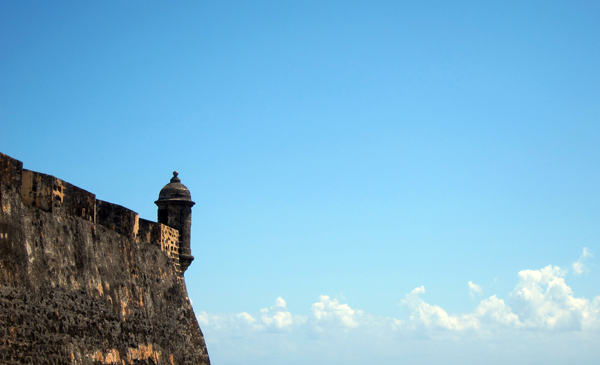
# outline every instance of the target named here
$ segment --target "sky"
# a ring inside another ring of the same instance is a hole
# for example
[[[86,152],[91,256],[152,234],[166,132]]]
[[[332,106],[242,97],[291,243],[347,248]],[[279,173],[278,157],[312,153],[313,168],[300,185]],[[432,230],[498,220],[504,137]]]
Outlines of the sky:
[[[600,3],[593,1],[131,1],[0,1],[0,151],[24,162],[24,168],[49,174],[96,194],[97,198],[130,208],[146,219],[156,220],[155,200],[175,169],[193,197],[192,253],[196,258],[184,277],[213,365],[246,364],[596,364],[600,351],[600,87]]]

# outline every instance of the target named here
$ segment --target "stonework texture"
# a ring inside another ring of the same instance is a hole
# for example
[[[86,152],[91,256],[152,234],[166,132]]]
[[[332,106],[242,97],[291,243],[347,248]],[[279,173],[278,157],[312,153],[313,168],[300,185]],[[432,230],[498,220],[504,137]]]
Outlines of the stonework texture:
[[[188,297],[178,255],[178,231],[162,224],[139,219],[137,213],[122,207],[95,199],[93,194],[51,176],[24,170],[21,162],[0,153],[0,364],[210,364],[205,343]]]

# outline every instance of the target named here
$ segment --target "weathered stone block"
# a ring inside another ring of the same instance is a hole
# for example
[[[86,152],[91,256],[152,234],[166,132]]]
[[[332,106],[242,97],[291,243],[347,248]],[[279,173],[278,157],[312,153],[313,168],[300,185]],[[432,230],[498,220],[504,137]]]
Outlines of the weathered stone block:
[[[22,188],[22,195],[23,203],[37,208],[47,212],[52,212],[54,196],[53,192],[53,188],[56,184],[55,182],[56,178],[52,176],[24,169],[23,171]],[[57,206],[62,202],[62,197],[57,196],[58,201]]]
[[[161,236],[161,224],[143,219],[139,218],[139,227],[137,235],[137,240],[138,244],[154,244],[160,246]]]
[[[15,194],[20,195],[21,193],[21,185],[23,165],[22,162],[12,158],[0,152],[0,184],[1,190],[12,190]]]
[[[139,227],[137,237],[138,244],[152,244],[156,245],[170,257],[173,264],[178,272],[180,272],[179,253],[179,233],[177,230],[162,224],[142,219],[139,219]]]
[[[53,192],[57,195],[63,194],[61,208],[63,214],[81,218],[90,222],[95,222],[95,211],[96,199],[95,195],[85,190],[71,184],[65,182],[59,179],[56,179],[56,184],[53,188]]]
[[[119,233],[132,238],[136,236],[139,228],[139,216],[136,212],[116,204],[114,204],[100,200],[96,200],[96,223],[104,226]]]
[[[55,214],[75,216],[91,222],[95,222],[95,195],[73,185],[63,181],[53,176],[24,169],[23,173],[21,194],[24,203],[47,212],[51,212]]]

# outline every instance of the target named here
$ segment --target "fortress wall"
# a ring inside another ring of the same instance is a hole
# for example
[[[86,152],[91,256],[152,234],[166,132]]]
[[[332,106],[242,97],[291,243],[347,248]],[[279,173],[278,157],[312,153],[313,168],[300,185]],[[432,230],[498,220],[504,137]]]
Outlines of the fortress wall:
[[[44,211],[53,213],[59,215],[68,215],[82,218],[90,222],[95,222],[95,208],[96,202],[95,195],[52,176],[24,169],[22,176],[22,198],[24,203],[38,208]]]
[[[120,206],[98,200],[90,193],[50,176],[22,169],[22,163],[0,153],[0,364],[210,364],[205,343],[188,298],[184,280],[172,251],[177,242],[170,238],[178,236],[178,231],[158,223],[140,219],[136,213]]]
[[[139,227],[139,216],[136,212],[116,204],[114,204],[100,200],[96,200],[96,223],[104,226],[128,237],[133,238],[137,235]]]

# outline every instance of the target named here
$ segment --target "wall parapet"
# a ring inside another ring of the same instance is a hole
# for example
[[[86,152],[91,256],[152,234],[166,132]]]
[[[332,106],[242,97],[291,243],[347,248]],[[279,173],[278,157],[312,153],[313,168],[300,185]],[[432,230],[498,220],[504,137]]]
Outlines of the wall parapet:
[[[94,194],[51,175],[29,170],[22,168],[22,162],[0,153],[0,158],[6,161],[12,160],[14,174],[6,175],[15,177],[7,182],[15,191],[19,191],[23,204],[60,216],[70,216],[82,219],[91,223],[98,224],[127,237],[139,244],[152,244],[156,245],[169,256],[179,273],[181,273],[179,259],[179,240],[180,234],[178,230],[161,223],[140,219],[138,213],[125,207],[98,199]]]
[[[22,179],[22,187],[21,192],[23,203],[54,214],[74,216],[95,223],[95,195],[85,190],[57,178],[53,176],[29,170],[23,168]]]

